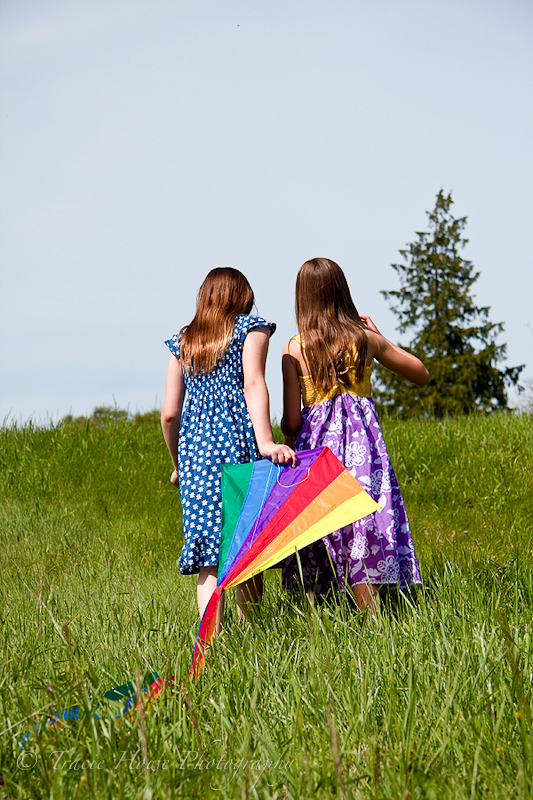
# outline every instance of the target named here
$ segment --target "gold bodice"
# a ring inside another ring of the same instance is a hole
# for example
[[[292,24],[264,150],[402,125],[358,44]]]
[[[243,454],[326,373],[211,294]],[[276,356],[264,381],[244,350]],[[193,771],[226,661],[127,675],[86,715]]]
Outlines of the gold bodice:
[[[299,376],[299,380],[304,407],[318,404],[331,399],[339,394],[349,394],[353,396],[366,397],[371,397],[372,391],[371,378],[372,364],[364,367],[364,374],[362,382],[357,382],[355,375],[356,372],[355,367],[350,367],[347,372],[348,380],[346,385],[336,382],[327,392],[317,388],[314,384],[310,375],[303,376]],[[295,335],[294,339],[300,342],[300,337]]]

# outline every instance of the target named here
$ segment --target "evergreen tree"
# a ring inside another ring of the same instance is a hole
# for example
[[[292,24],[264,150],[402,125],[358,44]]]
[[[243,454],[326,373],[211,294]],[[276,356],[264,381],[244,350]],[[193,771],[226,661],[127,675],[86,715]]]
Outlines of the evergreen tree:
[[[399,333],[414,332],[410,346],[405,348],[419,357],[429,369],[432,378],[428,386],[418,387],[381,368],[378,375],[378,404],[404,417],[425,415],[441,417],[446,415],[507,408],[507,386],[517,386],[522,366],[499,369],[497,365],[505,358],[506,344],[496,344],[497,337],[503,330],[503,324],[489,322],[489,307],[477,307],[471,294],[471,287],[479,276],[471,262],[462,258],[460,252],[468,240],[461,237],[467,218],[455,219],[450,212],[452,197],[440,190],[434,210],[428,213],[430,232],[417,232],[417,240],[400,251],[405,263],[392,265],[400,278],[400,290],[381,292],[388,299],[393,298],[392,309],[399,319]]]

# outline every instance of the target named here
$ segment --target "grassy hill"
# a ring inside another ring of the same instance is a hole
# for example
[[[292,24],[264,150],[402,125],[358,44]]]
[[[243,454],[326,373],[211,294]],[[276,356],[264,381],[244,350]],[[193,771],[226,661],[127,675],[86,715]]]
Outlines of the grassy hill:
[[[531,684],[533,673],[533,417],[502,415],[453,419],[440,422],[384,420],[384,433],[406,502],[426,586],[416,594],[385,604],[381,616],[369,622],[343,597],[312,609],[303,598],[290,599],[279,590],[279,572],[269,571],[263,609],[257,621],[239,626],[230,596],[225,631],[212,647],[201,683],[166,690],[147,713],[116,719],[113,704],[94,713],[97,699],[107,689],[155,670],[161,675],[186,675],[197,627],[195,579],[179,576],[177,562],[182,542],[179,495],[168,482],[171,467],[155,413],[128,420],[124,414],[101,414],[44,428],[8,428],[0,431],[0,649],[0,772],[6,797],[176,798],[196,796],[226,798],[524,798],[533,796],[533,750]],[[22,755],[17,741],[50,711],[75,705],[86,710],[82,720],[34,734]]]

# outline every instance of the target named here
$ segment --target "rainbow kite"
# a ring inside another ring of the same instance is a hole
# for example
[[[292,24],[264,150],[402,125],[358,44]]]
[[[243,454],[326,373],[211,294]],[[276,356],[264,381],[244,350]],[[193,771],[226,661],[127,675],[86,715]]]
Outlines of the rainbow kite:
[[[224,591],[241,583],[283,560],[289,555],[336,530],[376,511],[379,507],[344,466],[326,446],[316,449],[299,451],[296,467],[278,466],[265,459],[246,464],[222,465],[221,479],[222,495],[222,523],[217,586],[204,612],[195,646],[190,673],[198,676],[204,664],[204,653],[214,634],[218,604]]]

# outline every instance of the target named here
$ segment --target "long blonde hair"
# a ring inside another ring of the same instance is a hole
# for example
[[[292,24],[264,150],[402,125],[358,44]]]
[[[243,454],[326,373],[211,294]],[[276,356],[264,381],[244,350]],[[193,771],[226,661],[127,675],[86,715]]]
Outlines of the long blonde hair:
[[[211,372],[225,353],[230,343],[236,318],[240,314],[250,314],[254,301],[254,295],[248,280],[240,271],[230,267],[219,267],[210,271],[199,289],[197,300],[196,314],[190,324],[182,329],[180,360],[184,370],[193,374]]]
[[[336,382],[347,385],[349,381],[348,370],[354,368],[357,382],[363,381],[367,352],[367,339],[365,329],[352,299],[346,278],[341,268],[334,261],[324,258],[314,258],[304,263],[299,271],[296,283],[296,316],[302,344],[312,380],[316,387],[328,392]]]

